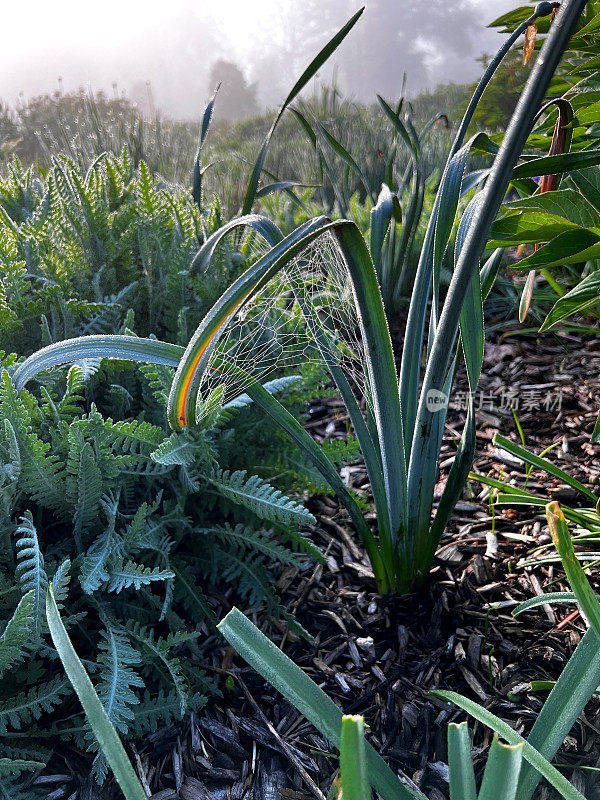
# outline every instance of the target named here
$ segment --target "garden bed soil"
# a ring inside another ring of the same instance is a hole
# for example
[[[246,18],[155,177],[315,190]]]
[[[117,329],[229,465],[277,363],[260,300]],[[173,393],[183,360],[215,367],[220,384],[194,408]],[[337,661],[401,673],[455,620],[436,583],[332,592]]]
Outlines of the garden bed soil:
[[[447,796],[446,724],[466,718],[464,713],[428,694],[431,689],[450,689],[466,694],[526,736],[547,694],[530,690],[530,680],[555,681],[585,631],[584,622],[572,606],[541,607],[514,619],[510,613],[515,604],[545,590],[567,588],[560,569],[548,563],[522,569],[518,564],[533,547],[550,541],[542,509],[491,509],[484,487],[471,481],[441,542],[428,588],[421,594],[389,599],[376,594],[371,569],[347,519],[333,497],[307,498],[307,504],[318,520],[313,537],[326,554],[326,563],[302,570],[287,568],[275,579],[286,606],[315,638],[310,643],[292,634],[283,623],[257,613],[250,616],[276,644],[311,676],[348,713],[363,714],[369,726],[368,737],[390,765],[414,781],[433,800]],[[328,792],[337,761],[324,738],[214,633],[206,644],[210,660],[208,669],[216,678],[224,695],[182,723],[158,730],[129,750],[153,800],[299,800]],[[572,476],[595,488],[600,470],[591,436],[600,400],[600,338],[562,334],[498,339],[489,342],[478,394],[476,471],[523,483],[523,469],[493,448],[492,439],[497,431],[519,442],[513,409],[523,429],[527,447],[537,453],[559,441],[550,457]],[[600,800],[600,783],[592,767],[600,767],[600,698],[593,698],[569,735],[554,763],[565,765],[568,776],[589,800]],[[82,761],[73,753],[62,754],[62,775],[44,775],[48,800],[103,797],[86,780]],[[313,406],[309,427],[316,438],[346,433],[346,411],[336,397]],[[449,434],[442,453],[442,474],[447,473],[462,425],[466,375],[460,373],[448,417]],[[571,492],[548,475],[533,469],[528,488],[551,499],[574,500]],[[482,767],[493,732],[471,720],[476,766]],[[369,491],[363,466],[346,467],[344,476],[355,489]],[[236,599],[214,592],[217,617],[224,616]],[[542,800],[554,798],[551,789],[541,786],[537,795]]]

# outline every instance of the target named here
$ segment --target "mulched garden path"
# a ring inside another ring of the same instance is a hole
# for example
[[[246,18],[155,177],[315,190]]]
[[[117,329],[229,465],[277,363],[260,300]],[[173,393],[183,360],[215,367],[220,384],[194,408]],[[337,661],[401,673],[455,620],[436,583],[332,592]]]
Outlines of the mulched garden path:
[[[369,739],[392,767],[412,779],[433,800],[447,796],[446,733],[448,721],[465,719],[465,714],[427,694],[430,689],[444,688],[462,692],[527,735],[547,692],[530,692],[530,680],[556,680],[586,627],[572,606],[543,607],[514,619],[509,612],[515,603],[547,590],[565,589],[561,570],[547,564],[523,569],[518,564],[532,548],[550,541],[543,514],[533,509],[490,509],[486,488],[471,481],[443,539],[427,591],[418,596],[388,599],[375,594],[371,570],[346,518],[333,498],[311,498],[307,504],[319,521],[313,537],[327,554],[327,564],[287,570],[275,578],[284,603],[315,638],[310,643],[290,633],[282,623],[256,613],[252,619],[348,713],[363,714],[369,725]],[[324,738],[214,634],[206,644],[213,661],[208,668],[219,680],[224,695],[181,724],[157,731],[129,750],[154,800],[296,800],[327,795],[337,761]],[[496,451],[491,441],[496,431],[519,441],[512,409],[516,410],[529,449],[538,452],[559,441],[549,457],[583,483],[597,485],[600,471],[591,437],[600,398],[600,337],[558,336],[505,338],[488,343],[478,397],[478,447],[474,471],[512,479],[523,487],[523,472],[513,460]],[[570,766],[566,773],[589,800],[600,800],[598,773],[584,767],[600,767],[600,698],[593,698],[554,762]],[[335,398],[313,407],[310,428],[315,437],[345,433],[345,410]],[[62,779],[48,785],[48,800],[94,799],[96,790]],[[527,488],[550,498],[574,501],[571,491],[534,469]],[[482,766],[492,733],[471,720],[478,766]],[[360,465],[346,468],[345,478],[355,489],[367,491],[365,471]],[[447,473],[455,449],[450,436],[444,447],[442,468]],[[449,431],[461,429],[462,410],[450,407]],[[454,396],[459,407],[466,390],[466,376],[460,373]],[[215,612],[222,618],[236,598],[216,596],[222,604]],[[556,796],[543,786],[536,795],[542,800]],[[233,688],[226,688],[227,676],[234,676]],[[79,771],[72,761],[65,771]]]

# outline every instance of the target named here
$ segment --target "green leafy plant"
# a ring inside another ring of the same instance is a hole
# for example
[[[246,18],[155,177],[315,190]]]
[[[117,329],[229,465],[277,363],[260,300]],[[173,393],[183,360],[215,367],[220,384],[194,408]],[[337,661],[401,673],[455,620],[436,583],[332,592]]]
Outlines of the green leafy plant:
[[[137,737],[200,707],[216,688],[203,672],[200,637],[214,622],[210,587],[228,584],[240,599],[278,616],[287,616],[273,586],[271,570],[277,562],[303,569],[321,554],[299,529],[314,520],[301,503],[281,491],[295,484],[313,487],[314,473],[300,452],[280,434],[264,439],[262,414],[248,395],[206,410],[203,425],[180,435],[168,431],[164,410],[172,377],[165,365],[129,365],[82,356],[71,368],[42,375],[35,392],[15,393],[11,377],[19,359],[0,353],[0,671],[11,676],[0,688],[0,748],[10,763],[0,764],[0,787],[11,800],[30,798],[27,781],[50,757],[41,728],[51,726],[54,736],[96,756],[91,772],[101,783],[108,769],[92,733],[74,702],[69,682],[56,674],[56,653],[49,643],[43,598],[51,580],[68,631],[81,654],[108,717],[122,736]],[[217,208],[207,205],[201,212],[182,191],[168,189],[142,165],[136,171],[126,152],[104,157],[87,169],[60,158],[44,178],[15,164],[0,188],[3,298],[0,338],[8,349],[28,351],[53,340],[93,331],[121,331],[125,348],[135,344],[134,327],[175,340],[185,334],[186,319],[196,324],[207,298],[218,294],[239,267],[230,251],[217,254],[221,276],[187,274],[200,241],[221,223]],[[265,384],[298,419],[310,397],[322,396],[323,373],[314,367]],[[284,476],[276,485],[252,470],[261,461]],[[249,261],[255,256],[245,236],[237,244]]]
[[[598,105],[595,91],[595,73],[600,45],[595,18],[598,14],[598,4],[589,2],[578,31],[567,45],[564,64],[554,82],[553,93],[556,98],[541,110],[531,143],[534,148],[548,153],[544,161],[539,162],[538,182],[532,179],[534,174],[525,169],[514,184],[519,197],[504,204],[502,214],[492,228],[490,247],[503,244],[519,245],[521,251],[533,244],[534,251],[512,265],[515,272],[527,271],[520,317],[522,321],[526,315],[538,269],[554,296],[554,307],[545,316],[540,332],[554,327],[576,313],[595,314],[598,259],[597,229],[599,200],[597,188],[600,171],[596,159],[598,144]],[[510,31],[525,14],[521,8],[498,19],[493,25]]]
[[[487,82],[518,33],[510,37],[488,68],[459,129],[448,160],[426,234],[410,306],[400,371],[397,375],[380,288],[368,249],[355,223],[314,218],[285,237],[264,220],[247,214],[222,227],[204,244],[194,261],[196,270],[209,263],[226,237],[247,228],[271,247],[226,290],[200,323],[184,352],[154,341],[108,337],[59,343],[31,357],[12,376],[19,390],[33,375],[54,365],[84,357],[128,358],[178,367],[169,393],[168,418],[175,431],[202,421],[205,410],[222,396],[246,393],[265,410],[305,453],[345,504],[369,554],[379,591],[408,591],[426,580],[437,544],[466,480],[475,444],[474,408],[471,399],[460,447],[432,522],[433,496],[447,403],[457,361],[457,338],[465,360],[472,399],[483,361],[483,299],[500,264],[498,252],[480,269],[480,261],[490,229],[511,180],[523,173],[523,165],[516,166],[542,100],[584,5],[575,1],[564,5],[544,44],[545,57],[535,65],[483,190],[475,194],[462,218],[457,233],[454,273],[444,303],[439,303],[439,265],[453,227],[467,157],[475,142],[490,146],[481,135],[461,145],[472,114]],[[346,405],[368,471],[378,518],[378,540],[373,536],[354,498],[343,484],[331,462],[303,429],[259,383],[270,371],[316,354],[326,365]],[[248,191],[254,197],[257,169],[261,168],[269,140],[267,136]],[[541,4],[527,22],[552,11],[551,4]],[[525,163],[527,175],[540,169],[540,159]],[[427,352],[424,378],[419,388],[421,354]],[[432,297],[427,343],[425,321],[430,290]],[[358,405],[363,396],[367,401],[366,417]]]
[[[3,361],[0,409],[4,423],[0,432],[0,534],[2,538],[0,620],[0,670],[15,676],[0,690],[0,741],[3,752],[14,752],[14,760],[39,762],[50,756],[42,747],[33,758],[26,745],[11,748],[13,733],[18,730],[28,744],[40,736],[40,726],[50,719],[57,737],[74,740],[81,749],[98,749],[90,732],[71,705],[69,684],[56,675],[54,650],[48,646],[44,599],[50,580],[66,626],[91,670],[95,689],[110,721],[123,736],[134,737],[201,706],[216,688],[203,672],[200,636],[215,619],[205,588],[228,583],[239,597],[286,619],[302,635],[303,631],[286,612],[274,589],[270,571],[277,562],[303,569],[321,554],[298,529],[314,519],[300,503],[244,468],[260,454],[279,458],[284,442],[276,437],[266,444],[261,434],[261,417],[248,397],[216,411],[212,424],[176,435],[140,417],[115,423],[102,406],[113,396],[102,388],[125,384],[139,398],[143,386],[158,380],[157,367],[137,373],[138,389],[131,370],[108,362],[85,380],[81,365],[47,377],[40,399],[26,391],[17,396],[6,369],[15,368],[13,359]],[[298,376],[265,387],[283,397],[303,396]],[[149,417],[165,403],[148,393],[144,407]],[[246,442],[244,451],[232,462],[231,438]],[[98,756],[92,772],[102,782],[108,766]],[[225,456],[230,469],[219,467],[221,445]],[[13,776],[11,797],[17,798],[18,776]],[[84,398],[91,391],[98,406]],[[301,458],[294,467],[302,472]]]

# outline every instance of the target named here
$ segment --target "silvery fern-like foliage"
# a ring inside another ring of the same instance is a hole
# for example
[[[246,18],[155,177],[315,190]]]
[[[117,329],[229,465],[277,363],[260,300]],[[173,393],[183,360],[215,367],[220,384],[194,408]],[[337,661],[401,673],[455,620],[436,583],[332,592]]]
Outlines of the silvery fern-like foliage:
[[[298,527],[313,524],[313,515],[264,476],[252,476],[252,465],[280,457],[291,445],[277,435],[264,439],[264,419],[248,396],[224,405],[218,391],[204,404],[198,427],[173,435],[166,424],[165,405],[173,373],[168,367],[127,366],[120,362],[93,358],[47,372],[18,393],[11,379],[17,362],[38,347],[80,334],[113,332],[156,337],[184,344],[208,307],[236,273],[231,246],[217,255],[218,270],[197,275],[190,266],[201,242],[223,222],[217,205],[200,210],[185,193],[168,187],[125,151],[102,157],[86,169],[64,157],[56,157],[45,177],[14,164],[9,177],[0,180],[0,346],[19,355],[0,355],[0,542],[0,628],[0,672],[10,669],[16,680],[0,684],[0,749],[8,753],[11,733],[19,730],[35,741],[37,726],[50,717],[59,735],[72,736],[84,748],[90,745],[80,714],[45,632],[45,592],[50,581],[66,627],[115,726],[129,736],[139,736],[200,707],[216,686],[198,668],[204,636],[215,622],[214,600],[204,594],[204,586],[226,586],[255,606],[288,618],[274,587],[273,564],[289,564],[302,571],[320,554]],[[302,375],[277,377],[267,385],[298,417],[310,396],[320,396],[322,378],[307,370]],[[8,772],[0,781],[17,799],[26,779]],[[289,470],[288,486],[306,480],[305,464],[297,452],[298,470]],[[13,766],[36,758],[15,752],[10,755]],[[105,764],[98,758],[93,769],[99,781],[105,775]]]
[[[141,662],[140,652],[132,646],[126,633],[108,622],[106,626],[101,632],[98,650],[99,682],[96,686],[96,690],[110,721],[122,735],[126,735],[134,718],[133,707],[139,703],[139,698],[135,691],[144,687],[144,682],[137,670]],[[103,781],[106,775],[107,767],[104,757],[100,753],[94,761],[94,772],[99,781]],[[89,744],[93,749],[97,749],[97,743],[90,731]]]
[[[278,490],[257,476],[248,476],[245,470],[230,472],[229,470],[219,471],[209,478],[211,483],[225,497],[245,507],[264,520],[287,526],[295,527],[301,524],[313,524],[317,521],[305,508],[302,504],[285,496]]]
[[[8,621],[0,638],[0,679],[8,669],[14,666],[20,661],[30,637],[35,605],[35,592],[31,589],[21,599],[13,615]]]
[[[6,735],[9,729],[14,730],[21,730],[35,721],[39,720],[44,712],[49,713],[60,704],[67,695],[71,694],[72,690],[66,677],[59,676],[5,699],[0,699],[0,736]]]
[[[34,791],[23,787],[23,780],[30,776],[44,766],[43,762],[28,759],[8,758],[0,757],[0,797],[6,800],[38,800],[39,796]]]
[[[38,637],[45,629],[45,601],[48,584],[48,579],[36,529],[34,525],[31,511],[26,511],[16,531],[17,539],[16,543],[17,559],[16,576],[21,586],[22,591],[30,595],[32,602],[31,612],[33,633]]]

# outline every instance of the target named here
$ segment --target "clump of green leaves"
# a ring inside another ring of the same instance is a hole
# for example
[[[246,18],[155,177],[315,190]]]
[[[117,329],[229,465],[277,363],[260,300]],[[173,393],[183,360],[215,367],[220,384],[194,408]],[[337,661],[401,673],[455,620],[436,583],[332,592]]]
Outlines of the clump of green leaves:
[[[40,716],[62,705],[71,692],[64,680],[56,678],[55,653],[48,647],[44,607],[46,591],[50,580],[67,626],[86,662],[93,666],[93,681],[111,722],[123,735],[136,736],[199,705],[215,688],[202,670],[201,638],[213,623],[209,586],[230,583],[237,595],[277,616],[286,615],[273,588],[269,570],[276,561],[303,569],[318,552],[299,530],[315,520],[299,502],[245,469],[243,460],[221,462],[221,446],[230,458],[229,442],[239,424],[245,428],[246,457],[252,460],[252,404],[215,410],[211,425],[176,435],[142,417],[159,416],[159,402],[148,388],[160,378],[146,367],[143,373],[108,362],[95,370],[77,365],[46,378],[38,396],[27,391],[17,394],[10,376],[16,359],[3,358],[0,391],[0,413],[4,421],[0,436],[0,535],[4,543],[0,565],[0,632],[0,670],[11,670],[12,680],[0,689],[0,739],[18,729],[33,743]],[[138,417],[115,423],[106,410],[121,401],[112,388],[126,389],[145,409]],[[62,714],[52,717],[58,735],[73,738],[85,749],[93,743],[89,733]],[[103,758],[96,759],[93,772],[101,780],[107,771]]]
[[[0,352],[0,672],[12,676],[0,689],[0,742],[9,763],[0,763],[0,786],[11,799],[25,800],[27,778],[50,755],[38,746],[40,726],[96,752],[95,740],[79,715],[69,682],[57,675],[56,654],[49,642],[43,603],[50,581],[66,627],[84,661],[110,721],[123,736],[136,737],[201,705],[218,688],[202,669],[202,640],[214,622],[211,586],[231,586],[235,596],[276,616],[286,616],[269,572],[277,562],[303,569],[320,554],[301,531],[315,520],[299,501],[282,493],[286,485],[315,485],[303,458],[281,434],[265,440],[263,420],[249,396],[226,405],[217,397],[194,430],[174,434],[167,429],[165,403],[173,372],[166,366],[131,365],[85,357],[71,367],[42,375],[31,391],[17,392],[12,377],[20,358]],[[200,209],[186,193],[168,188],[142,164],[136,170],[126,149],[118,156],[104,156],[87,168],[59,157],[45,176],[14,163],[0,186],[0,338],[7,350],[22,353],[79,333],[119,332],[135,342],[137,332],[160,335],[171,341],[185,340],[187,326],[200,319],[210,298],[255,254],[243,241],[217,255],[218,271],[199,275],[191,265],[201,242],[222,223],[218,203]],[[267,386],[298,417],[310,397],[322,394],[323,373],[313,368]],[[285,477],[284,485],[275,485],[253,470],[263,459]],[[100,782],[106,774],[106,761],[97,755],[92,770]],[[13,732],[19,731],[21,747],[10,744]]]

